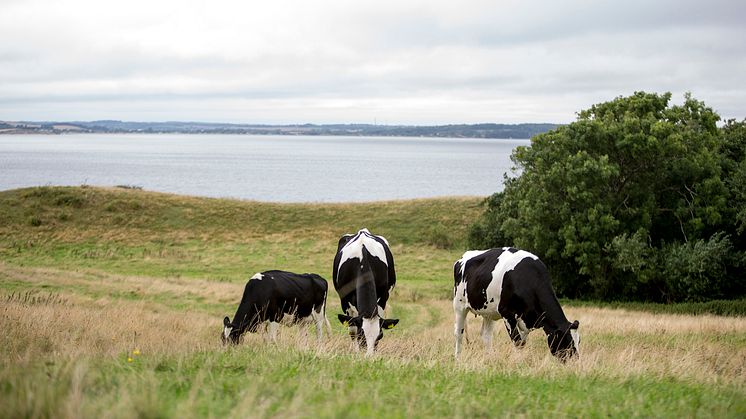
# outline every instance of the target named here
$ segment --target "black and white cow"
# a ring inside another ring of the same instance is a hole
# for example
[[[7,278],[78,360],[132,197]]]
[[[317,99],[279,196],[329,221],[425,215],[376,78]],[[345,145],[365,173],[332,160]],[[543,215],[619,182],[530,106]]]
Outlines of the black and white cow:
[[[322,338],[322,328],[324,324],[329,327],[328,321],[325,316],[325,308],[328,286],[326,280],[317,274],[299,274],[277,270],[271,270],[255,274],[246,284],[242,298],[232,321],[227,317],[224,318],[224,327],[222,337],[223,342],[238,343],[241,335],[247,331],[252,333],[256,332],[260,324],[269,321],[270,338],[275,341],[278,326],[285,314],[293,315],[293,323],[304,323],[315,322],[318,338]]]
[[[466,314],[470,311],[483,317],[481,334],[486,345],[490,346],[495,321],[502,317],[510,337],[517,347],[522,347],[525,343],[530,330],[540,328],[544,330],[551,353],[564,361],[578,353],[580,337],[578,331],[579,321],[569,322],[564,313],[553,290],[547,268],[536,256],[526,251],[505,247],[478,251],[467,251],[454,265],[454,294],[453,305],[455,313],[455,356],[460,354],[462,336],[465,330]]]
[[[398,323],[399,319],[384,319],[384,313],[390,291],[395,285],[396,277],[393,257],[388,242],[384,237],[371,234],[367,229],[362,229],[358,233],[345,235],[340,238],[336,255],[333,264],[333,283],[340,297],[342,310],[346,313],[338,315],[339,321],[348,326],[350,336],[358,345],[367,347],[366,355],[372,355],[378,342],[383,336],[382,330],[392,328]]]

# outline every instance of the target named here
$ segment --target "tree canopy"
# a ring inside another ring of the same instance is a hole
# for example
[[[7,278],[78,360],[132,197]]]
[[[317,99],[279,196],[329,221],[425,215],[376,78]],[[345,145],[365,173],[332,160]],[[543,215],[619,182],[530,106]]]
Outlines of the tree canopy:
[[[470,244],[476,248],[511,245],[527,249],[541,256],[553,273],[555,287],[560,295],[585,298],[668,301],[701,300],[744,295],[743,275],[746,225],[746,122],[729,121],[720,129],[716,123],[721,119],[710,107],[686,94],[683,105],[670,105],[671,94],[638,93],[599,104],[580,112],[576,121],[532,138],[531,147],[518,147],[511,156],[520,175],[506,178],[504,191],[488,198],[485,214],[470,230]]]

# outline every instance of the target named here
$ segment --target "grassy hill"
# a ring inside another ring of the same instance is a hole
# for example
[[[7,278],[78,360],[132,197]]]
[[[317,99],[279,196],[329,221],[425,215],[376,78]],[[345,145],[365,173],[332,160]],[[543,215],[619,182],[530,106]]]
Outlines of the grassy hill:
[[[479,198],[453,198],[382,202],[366,204],[281,204],[187,197],[120,188],[107,189],[87,187],[40,187],[0,193],[0,256],[7,261],[26,265],[100,269],[104,271],[140,275],[204,278],[221,281],[241,281],[258,271],[279,267],[329,276],[338,239],[342,234],[356,232],[363,227],[388,238],[396,255],[400,275],[412,280],[435,280],[437,275],[448,284],[451,271],[439,269],[441,264],[451,264],[463,252],[465,229],[481,210]]]
[[[470,317],[464,356],[456,362],[452,356],[451,266],[463,251],[466,225],[481,211],[479,198],[451,198],[357,204],[278,204],[186,197],[122,188],[44,187],[0,192],[0,346],[0,417],[309,417],[383,416],[387,417],[480,416],[677,416],[742,417],[746,414],[746,318],[705,315],[658,314],[585,304],[567,304],[564,311],[581,322],[581,358],[563,366],[549,355],[542,331],[534,331],[525,349],[515,350],[501,329],[491,349],[485,351],[479,338],[480,320]],[[363,227],[386,236],[393,246],[399,280],[386,314],[402,319],[398,328],[388,331],[373,359],[351,351],[344,329],[335,320],[340,306],[335,292],[330,292],[327,313],[334,330],[320,345],[297,327],[281,328],[278,344],[267,343],[264,334],[248,335],[239,347],[223,348],[218,339],[223,315],[233,315],[245,280],[255,272],[275,268],[318,273],[328,279],[338,237]]]

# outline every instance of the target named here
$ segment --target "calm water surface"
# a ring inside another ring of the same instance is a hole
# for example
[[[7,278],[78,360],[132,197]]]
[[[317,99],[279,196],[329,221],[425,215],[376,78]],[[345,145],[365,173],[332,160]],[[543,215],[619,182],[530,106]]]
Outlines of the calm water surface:
[[[276,136],[149,134],[80,134],[76,135],[0,135],[0,190],[43,185],[95,185],[100,186],[133,185],[149,190],[191,195],[283,202],[339,202],[418,198],[454,195],[470,195],[485,196],[502,189],[502,177],[512,166],[509,157],[515,146],[531,144],[528,140],[401,138],[321,136]]]

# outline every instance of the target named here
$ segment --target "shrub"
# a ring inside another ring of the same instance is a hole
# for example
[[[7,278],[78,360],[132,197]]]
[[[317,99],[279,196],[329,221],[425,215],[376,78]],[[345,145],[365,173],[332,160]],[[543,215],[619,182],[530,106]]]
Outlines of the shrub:
[[[448,230],[443,224],[439,223],[438,224],[431,226],[427,232],[427,242],[437,248],[444,249],[448,249],[454,245],[454,241]]]
[[[489,198],[484,215],[469,228],[469,243],[475,247],[495,247],[511,245],[531,251],[541,257],[550,269],[558,294],[569,297],[614,300],[692,301],[746,295],[743,277],[743,260],[746,254],[745,220],[746,190],[746,124],[729,123],[719,130],[716,123],[720,118],[712,109],[687,95],[682,106],[670,105],[670,92],[662,95],[638,92],[629,97],[621,97],[580,112],[577,121],[532,138],[530,147],[518,147],[511,156],[521,174],[506,181],[504,191]]]
[[[669,301],[703,301],[711,299],[724,297],[722,292],[726,277],[728,256],[732,249],[729,238],[721,233],[717,233],[707,240],[697,240],[692,242],[664,246],[662,251],[663,273],[670,295]]]

